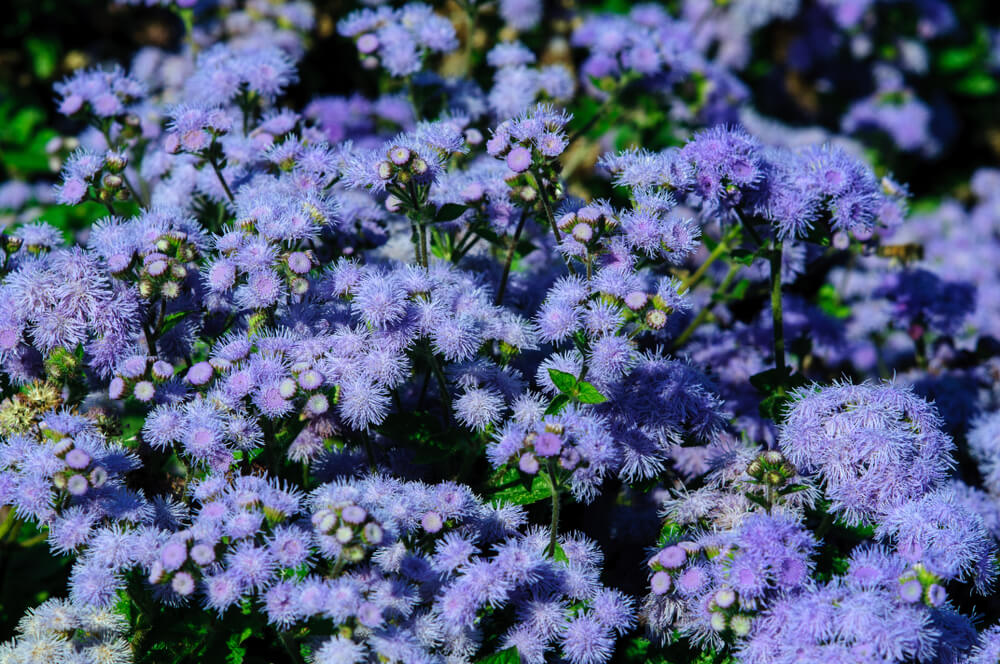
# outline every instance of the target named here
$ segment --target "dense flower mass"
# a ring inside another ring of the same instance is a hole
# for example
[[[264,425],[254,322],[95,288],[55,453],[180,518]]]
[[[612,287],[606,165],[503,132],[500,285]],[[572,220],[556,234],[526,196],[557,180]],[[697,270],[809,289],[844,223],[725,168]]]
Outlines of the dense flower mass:
[[[978,167],[996,147],[1000,32],[974,2],[683,0],[669,3],[417,2],[310,3],[303,0],[116,0],[113,20],[143,24],[136,53],[103,44],[55,58],[44,39],[26,41],[38,78],[60,73],[46,106],[0,115],[0,499],[0,662],[119,664],[286,661],[296,664],[572,664],[692,662],[703,664],[996,664],[1000,646],[995,590],[1000,513],[1000,171]],[[89,62],[94,53],[120,54],[119,62]]]

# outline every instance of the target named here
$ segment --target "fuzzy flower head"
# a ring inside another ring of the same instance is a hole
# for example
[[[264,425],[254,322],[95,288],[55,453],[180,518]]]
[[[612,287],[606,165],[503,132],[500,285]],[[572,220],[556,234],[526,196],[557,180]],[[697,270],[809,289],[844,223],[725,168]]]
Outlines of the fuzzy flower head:
[[[833,510],[852,523],[874,523],[898,505],[920,497],[942,483],[953,463],[951,439],[941,431],[941,423],[933,407],[908,390],[889,383],[856,385],[845,383],[823,388],[805,388],[797,392],[780,432],[779,444],[786,457],[803,473],[816,472],[821,478]]]

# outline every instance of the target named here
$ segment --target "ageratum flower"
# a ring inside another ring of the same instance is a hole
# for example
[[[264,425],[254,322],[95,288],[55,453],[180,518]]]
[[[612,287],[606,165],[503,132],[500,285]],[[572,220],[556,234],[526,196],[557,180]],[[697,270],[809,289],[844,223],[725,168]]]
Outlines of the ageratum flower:
[[[889,383],[857,385],[842,383],[827,387],[810,387],[797,390],[779,435],[779,446],[791,462],[804,473],[816,473],[821,479],[832,510],[852,523],[877,524],[894,509],[908,501],[917,499],[941,484],[954,462],[952,457],[953,441],[941,431],[941,423],[933,407],[908,390]]]

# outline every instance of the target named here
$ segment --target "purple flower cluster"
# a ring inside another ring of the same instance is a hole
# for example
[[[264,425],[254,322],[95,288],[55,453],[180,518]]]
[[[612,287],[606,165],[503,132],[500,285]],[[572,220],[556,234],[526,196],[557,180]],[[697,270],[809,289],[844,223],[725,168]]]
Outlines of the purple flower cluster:
[[[699,643],[720,647],[724,639],[746,637],[752,632],[761,608],[770,604],[775,597],[797,590],[807,584],[812,564],[811,557],[816,544],[812,536],[795,518],[784,515],[751,514],[734,529],[706,533],[696,539],[669,543],[648,560],[650,570],[649,595],[644,606],[644,614],[656,632],[664,636],[675,630]]]
[[[780,433],[779,444],[788,459],[804,472],[814,472],[820,476],[833,510],[852,523],[878,523],[902,503],[919,498],[940,485],[954,463],[952,455],[954,444],[941,430],[941,422],[932,406],[906,389],[889,384],[868,384],[854,385],[845,383],[821,389],[804,388],[797,393]]]
[[[367,68],[383,67],[392,75],[397,77],[410,76],[420,71],[425,53],[447,53],[457,48],[458,42],[454,28],[450,21],[434,13],[429,5],[413,1],[399,9],[387,7],[359,10],[342,19],[338,25],[339,33],[354,40],[363,65]]]
[[[917,93],[918,45],[906,39],[875,52],[881,16],[912,10],[920,35],[943,35],[957,19],[942,2],[682,0],[671,8],[639,3],[616,15],[522,0],[369,6],[316,10],[308,2],[147,2],[181,15],[186,33],[170,50],[144,47],[129,67],[80,70],[56,86],[58,112],[89,128],[45,146],[60,182],[47,193],[22,180],[0,184],[0,207],[16,225],[0,234],[0,525],[12,544],[23,522],[38,526],[53,553],[71,558],[67,598],[31,609],[0,661],[129,662],[147,645],[166,656],[212,658],[207,646],[142,642],[165,616],[179,616],[173,636],[194,624],[251,625],[251,636],[216,641],[321,664],[482,662],[513,658],[528,664],[723,658],[746,664],[816,661],[977,664],[997,654],[997,627],[976,638],[971,613],[994,582],[1000,520],[999,173],[980,169],[965,190],[903,224],[909,190],[886,174],[887,155],[833,133],[776,125],[745,103],[763,85],[754,50],[780,32],[784,57],[767,84],[820,100],[810,115],[863,139],[882,131],[914,159],[940,153],[950,138]],[[307,98],[317,71],[308,51],[335,31],[358,53],[369,92]],[[858,87],[824,108],[844,77],[829,64],[850,44],[852,62],[874,53]],[[52,201],[76,208],[59,218],[96,219],[80,232],[55,227]],[[304,111],[282,105],[291,87]]]

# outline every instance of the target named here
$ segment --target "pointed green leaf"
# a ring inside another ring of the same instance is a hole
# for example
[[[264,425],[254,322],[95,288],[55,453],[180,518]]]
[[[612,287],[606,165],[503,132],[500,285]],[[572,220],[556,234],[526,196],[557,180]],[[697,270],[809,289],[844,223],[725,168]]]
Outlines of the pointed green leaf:
[[[465,212],[469,207],[460,204],[448,203],[439,208],[434,218],[434,223],[441,223],[455,220]]]
[[[587,404],[599,404],[608,401],[607,397],[600,393],[593,384],[585,381],[577,383],[577,393],[576,398],[581,402]]]
[[[578,386],[578,382],[576,377],[569,373],[555,369],[549,368],[548,372],[557,389],[564,394],[568,396],[575,396]]]

